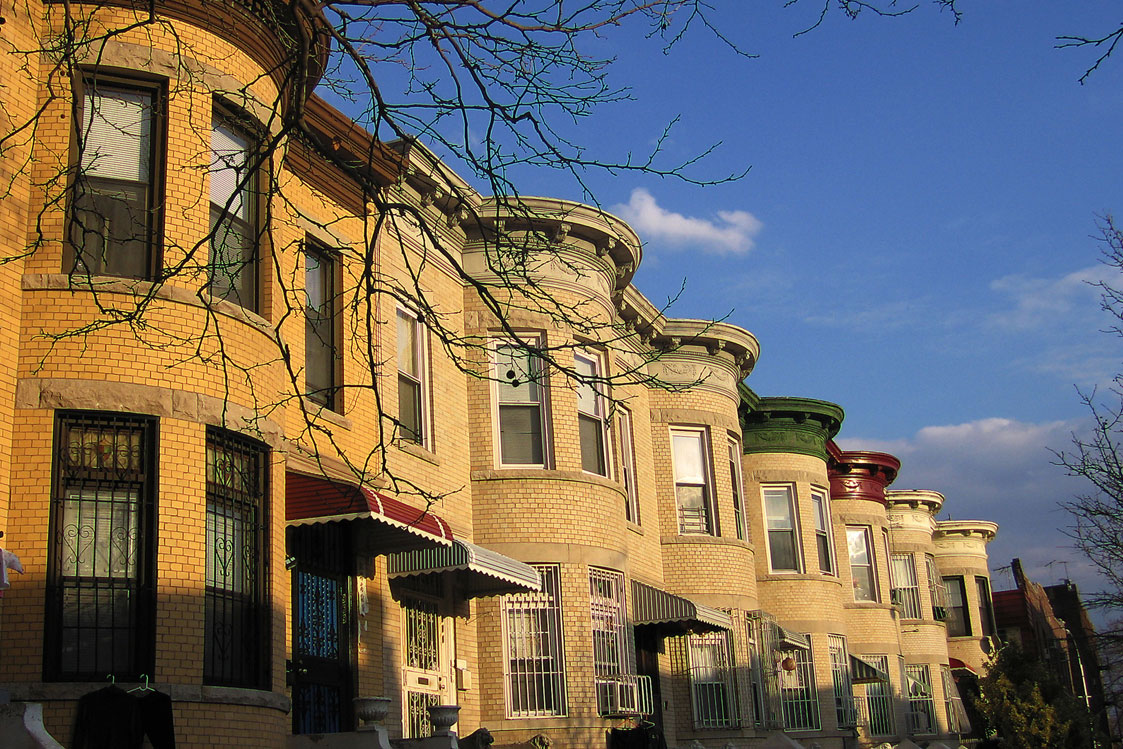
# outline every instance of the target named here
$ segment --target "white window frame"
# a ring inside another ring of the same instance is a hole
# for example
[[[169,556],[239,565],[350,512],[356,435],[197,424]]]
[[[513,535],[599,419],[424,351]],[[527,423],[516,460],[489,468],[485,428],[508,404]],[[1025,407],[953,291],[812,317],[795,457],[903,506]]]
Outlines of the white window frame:
[[[890,560],[890,567],[893,572],[893,597],[899,600],[893,601],[901,606],[901,617],[907,619],[921,619],[923,611],[921,605],[919,581],[914,556],[911,552],[907,553],[892,553]]]
[[[672,426],[670,430],[670,441],[675,490],[677,524],[679,535],[716,535],[716,520],[714,511],[712,462],[709,445],[709,430],[704,427]],[[678,472],[678,464],[675,447],[676,437],[686,437],[696,440],[700,450],[700,476],[680,476]],[[702,491],[702,500],[699,530],[685,523],[690,518],[684,517],[684,509],[694,509],[682,507],[678,489],[681,487],[700,487]]]
[[[715,632],[688,635],[686,639],[687,664],[691,691],[694,725],[695,729],[731,728],[738,724],[737,712],[738,708],[733,679],[733,651],[730,632],[725,630]]]
[[[740,540],[748,540],[748,534],[744,486],[741,462],[742,448],[740,440],[729,434],[727,441],[729,456],[730,476],[734,517],[736,528],[736,537]]]
[[[819,557],[819,572],[826,575],[837,576],[838,571],[833,534],[833,527],[831,518],[829,493],[822,488],[811,487],[812,512],[815,526],[816,544],[816,550]],[[825,539],[826,547],[826,569],[824,569],[823,549],[820,543],[820,539]]]
[[[828,650],[832,674],[833,693],[836,713],[836,725],[840,728],[854,728],[857,723],[857,717],[847,643],[844,636],[836,634],[828,634]]]
[[[762,516],[765,528],[765,542],[770,574],[795,574],[802,573],[805,567],[800,528],[795,486],[791,484],[766,484],[761,487]],[[794,550],[795,568],[777,568],[774,564],[771,536],[773,532],[785,532],[791,534]],[[770,528],[770,517],[768,509],[768,498],[769,492],[781,491],[786,492],[791,528]]]
[[[505,595],[502,600],[503,615],[504,675],[506,714],[508,718],[564,717],[568,715],[562,608],[561,603],[560,565],[532,565],[540,574],[543,584],[542,592]],[[514,626],[515,622],[523,620],[524,616],[535,620],[541,629],[533,631],[515,631],[523,628]],[[511,666],[517,661],[526,662],[529,667],[516,672]],[[523,709],[517,709],[516,702],[521,699],[529,705]],[[517,657],[523,652],[528,653],[525,658]]]
[[[625,508],[627,520],[637,525],[641,524],[634,444],[634,436],[631,410],[621,406],[618,411],[617,418],[617,427],[619,434],[619,465],[620,479],[624,485],[626,501]]]
[[[574,368],[576,373],[591,378],[591,382],[576,382],[576,394],[579,429],[579,444],[583,472],[595,475],[610,477],[611,472],[608,411],[607,400],[604,393],[605,360],[602,354],[585,349],[574,351]],[[584,466],[584,449],[580,426],[582,418],[593,421],[597,426],[600,442],[599,456],[603,471],[592,471]],[[592,412],[582,408],[582,401],[586,399],[591,392]],[[583,364],[591,370],[587,373],[582,372]]]
[[[872,531],[870,526],[862,525],[846,525],[848,555],[850,560],[851,578],[854,583],[854,600],[860,602],[877,602],[881,601],[879,578],[877,572],[875,549],[872,540]],[[854,573],[855,569],[869,567],[872,598],[859,598],[858,593],[859,588],[856,583],[857,579]],[[851,546],[851,533],[862,533],[868,564],[856,564],[854,552]]]
[[[398,356],[397,369],[399,388],[402,378],[406,378],[414,382],[418,388],[418,421],[419,439],[412,439],[402,435],[400,422],[401,414],[401,391],[398,396],[398,414],[399,420],[398,439],[430,449],[432,445],[430,403],[430,378],[427,331],[416,311],[402,304],[397,304],[395,312],[396,327],[394,332],[396,345],[395,350]],[[400,355],[402,350],[400,336],[400,322],[405,318],[413,328],[414,357],[418,376],[411,375],[403,369]]]
[[[930,667],[926,664],[910,664],[905,667],[905,687],[907,702],[908,734],[913,735],[936,735],[939,729],[936,720],[933,686]]]
[[[535,350],[542,342],[542,336],[535,334],[520,335],[521,341],[512,338],[499,336],[493,338],[490,347],[490,364],[492,376],[493,429],[494,463],[498,468],[548,468],[551,464],[550,414],[547,377],[543,360]],[[502,409],[504,405],[519,406],[537,406],[539,415],[540,433],[539,437],[542,461],[538,463],[507,463],[503,461],[502,440]],[[499,371],[499,350],[506,347],[527,350],[536,368],[534,375],[539,394],[538,401],[512,402],[506,403],[501,400],[500,383],[506,374]]]

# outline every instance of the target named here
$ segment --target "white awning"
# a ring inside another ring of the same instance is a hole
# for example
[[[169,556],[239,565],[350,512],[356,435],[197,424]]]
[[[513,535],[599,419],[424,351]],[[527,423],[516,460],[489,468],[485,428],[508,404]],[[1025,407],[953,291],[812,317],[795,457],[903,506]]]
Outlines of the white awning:
[[[542,588],[540,575],[533,567],[499,553],[456,538],[451,546],[429,548],[391,554],[388,557],[388,569],[390,578],[429,574],[449,574],[455,576],[454,587],[467,598],[473,598],[515,593],[540,592]]]

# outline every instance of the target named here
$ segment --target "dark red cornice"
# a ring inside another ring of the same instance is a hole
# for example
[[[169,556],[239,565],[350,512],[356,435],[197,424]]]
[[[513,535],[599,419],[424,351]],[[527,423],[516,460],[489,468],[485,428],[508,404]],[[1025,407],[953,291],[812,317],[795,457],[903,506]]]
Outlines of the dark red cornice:
[[[828,472],[832,500],[866,500],[886,505],[885,490],[895,480],[900,468],[900,461],[895,457],[886,453],[867,451],[841,451],[832,441],[828,447],[830,458],[828,462]]]

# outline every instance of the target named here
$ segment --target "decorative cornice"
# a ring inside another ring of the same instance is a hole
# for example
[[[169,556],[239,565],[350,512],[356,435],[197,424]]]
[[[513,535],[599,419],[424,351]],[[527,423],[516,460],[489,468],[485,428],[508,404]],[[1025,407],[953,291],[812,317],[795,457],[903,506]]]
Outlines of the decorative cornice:
[[[795,453],[828,460],[827,444],[839,430],[844,416],[843,408],[835,404],[819,400],[789,397],[760,397],[743,383],[739,389],[744,453]]]
[[[842,451],[832,455],[828,467],[832,500],[860,500],[877,502],[886,505],[886,487],[894,481],[900,468],[900,461],[895,457],[886,453],[867,451]]]
[[[933,490],[925,490],[912,489],[908,490],[890,490],[885,493],[885,498],[887,505],[891,510],[895,507],[917,509],[923,509],[933,516],[938,513],[944,503],[945,499],[941,493]]]
[[[984,543],[988,543],[994,539],[999,526],[994,522],[982,520],[967,520],[959,521],[945,520],[936,523],[935,539],[972,538],[978,539]]]

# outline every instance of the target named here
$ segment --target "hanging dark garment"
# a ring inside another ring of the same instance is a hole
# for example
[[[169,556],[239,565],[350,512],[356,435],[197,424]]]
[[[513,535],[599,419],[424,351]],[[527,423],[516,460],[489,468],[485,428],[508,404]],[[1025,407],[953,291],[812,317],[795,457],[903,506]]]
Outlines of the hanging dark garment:
[[[136,699],[142,727],[154,749],[175,749],[175,740],[171,697],[161,692],[153,690],[146,692],[138,693]]]
[[[143,730],[136,697],[115,686],[109,686],[82,696],[78,703],[72,749],[140,749],[143,741]]]
[[[82,696],[78,704],[72,749],[141,749],[146,733],[154,749],[174,749],[175,742],[171,700],[168,695],[152,689],[136,694],[127,692],[115,686],[109,686]]]

